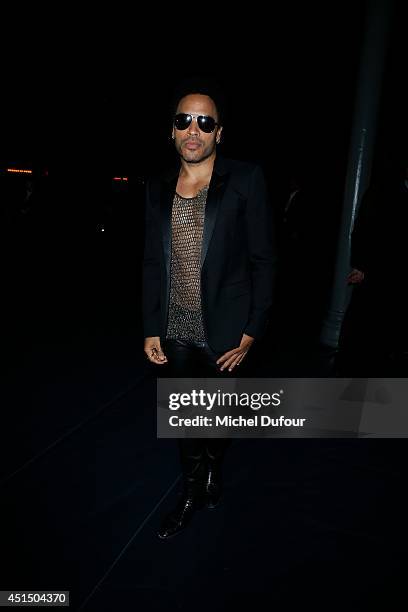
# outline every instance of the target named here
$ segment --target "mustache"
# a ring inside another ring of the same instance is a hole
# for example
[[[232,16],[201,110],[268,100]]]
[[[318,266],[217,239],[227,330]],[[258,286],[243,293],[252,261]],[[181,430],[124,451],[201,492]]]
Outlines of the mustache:
[[[200,139],[196,138],[193,139],[189,137],[184,139],[183,138],[182,144],[191,143],[196,144],[194,143],[202,144],[202,141]]]

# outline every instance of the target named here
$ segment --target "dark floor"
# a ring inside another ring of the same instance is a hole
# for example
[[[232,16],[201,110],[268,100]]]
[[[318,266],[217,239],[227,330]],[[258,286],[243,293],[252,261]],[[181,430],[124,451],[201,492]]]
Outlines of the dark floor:
[[[299,605],[327,610],[369,611],[376,604],[393,611],[405,610],[406,545],[407,541],[405,488],[406,440],[316,439],[233,440],[225,461],[225,496],[220,508],[198,512],[187,531],[166,543],[154,535],[163,514],[174,505],[181,481],[175,441],[156,438],[155,380],[150,376],[143,353],[140,319],[128,277],[120,271],[88,276],[84,271],[78,283],[66,280],[70,265],[66,264],[64,281],[51,282],[49,276],[23,268],[24,289],[34,296],[27,311],[22,291],[13,294],[13,316],[4,326],[5,363],[3,367],[1,449],[1,541],[2,561],[0,590],[70,590],[71,610],[108,611],[155,611],[295,610]],[[263,362],[261,376],[329,376],[334,373],[333,354],[306,338],[292,338],[274,348]]]

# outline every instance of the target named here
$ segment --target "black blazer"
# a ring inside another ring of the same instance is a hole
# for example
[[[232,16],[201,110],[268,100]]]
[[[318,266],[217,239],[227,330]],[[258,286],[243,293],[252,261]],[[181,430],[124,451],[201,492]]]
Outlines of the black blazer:
[[[276,247],[271,208],[261,167],[254,164],[230,160],[217,156],[208,192],[205,213],[201,259],[201,286],[203,321],[208,343],[215,352],[223,352],[239,346],[243,332],[258,339],[265,330],[273,300],[276,262]],[[162,342],[166,337],[170,284],[171,240],[171,212],[179,171],[178,167],[161,178],[149,180],[146,187],[146,226],[143,268],[143,308],[144,336],[160,336]]]

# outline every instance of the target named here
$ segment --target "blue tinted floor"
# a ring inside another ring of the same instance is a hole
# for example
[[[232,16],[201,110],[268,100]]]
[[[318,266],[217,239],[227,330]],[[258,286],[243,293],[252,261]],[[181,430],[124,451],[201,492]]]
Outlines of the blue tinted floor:
[[[234,440],[224,461],[225,493],[221,507],[198,512],[187,530],[166,543],[154,535],[162,516],[175,504],[181,482],[175,441],[156,439],[155,385],[141,353],[139,332],[119,325],[115,329],[74,330],[60,337],[50,334],[48,341],[34,339],[17,368],[16,349],[3,386],[1,442],[1,590],[70,590],[72,610],[105,611],[167,611],[292,610],[305,605],[327,610],[370,610],[374,604],[402,611],[403,577],[406,571],[406,502],[404,497],[406,444],[404,440],[291,439],[267,440]],[[263,362],[262,375],[326,376],[331,374],[333,365],[331,354],[303,344]]]

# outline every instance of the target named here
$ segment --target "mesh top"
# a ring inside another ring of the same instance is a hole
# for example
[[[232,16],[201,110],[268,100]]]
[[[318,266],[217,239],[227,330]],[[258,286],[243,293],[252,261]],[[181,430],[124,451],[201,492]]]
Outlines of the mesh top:
[[[201,308],[201,285],[200,281],[201,263],[200,264],[205,210],[208,189],[207,185],[192,198],[184,198],[176,193],[173,200],[172,217],[171,275],[169,310],[167,333],[166,337],[187,340],[206,341]]]

